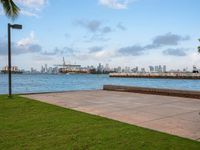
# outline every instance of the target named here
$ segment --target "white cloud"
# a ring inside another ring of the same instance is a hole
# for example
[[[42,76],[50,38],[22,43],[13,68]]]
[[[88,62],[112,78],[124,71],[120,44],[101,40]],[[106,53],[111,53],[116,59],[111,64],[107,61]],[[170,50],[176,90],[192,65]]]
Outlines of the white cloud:
[[[4,15],[4,13],[2,7],[0,7],[0,15]]]
[[[47,0],[16,0],[16,2],[24,6],[37,9],[43,6],[47,3]]]
[[[200,58],[199,60],[200,56],[198,52],[192,52],[194,53],[190,53],[188,57],[188,61],[185,62],[188,63],[192,63],[194,65],[200,65]]]
[[[90,50],[88,53],[84,52],[85,53],[78,53],[73,56],[74,58],[75,59],[83,61],[93,61],[97,63],[98,61],[100,62],[104,62],[110,59],[111,58],[115,59],[116,57],[116,51],[113,49],[104,49],[94,52],[91,53]]]
[[[99,3],[104,6],[115,9],[126,9],[128,7],[128,3],[129,4],[134,0],[99,0]]]
[[[48,0],[18,0],[14,1],[20,6],[22,16],[23,15],[33,17],[38,17],[38,14],[42,9],[48,2]]]
[[[107,51],[103,50],[105,51],[100,51],[94,54],[94,58],[97,59],[109,58],[110,56],[114,56],[113,55],[111,51]]]
[[[34,31],[32,31],[29,36],[29,37],[24,38],[18,41],[17,44],[19,46],[25,46],[33,44],[35,41],[35,35]]]
[[[38,13],[37,15],[36,13],[24,10],[21,10],[21,14],[27,16],[34,17],[38,17]]]
[[[11,42],[12,50],[12,54],[15,55],[27,54],[34,53],[38,53],[42,52],[42,46],[38,44],[37,43],[34,33],[35,32],[31,32],[29,36],[20,40],[16,42]],[[0,42],[0,56],[4,56],[7,55],[7,51],[8,47],[7,44],[7,40],[4,38],[0,38],[1,39]]]

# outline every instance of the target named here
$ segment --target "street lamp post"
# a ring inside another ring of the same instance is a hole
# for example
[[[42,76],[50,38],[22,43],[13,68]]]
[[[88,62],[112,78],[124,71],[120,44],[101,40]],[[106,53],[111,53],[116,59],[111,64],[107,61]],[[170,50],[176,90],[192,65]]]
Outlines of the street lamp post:
[[[9,22],[8,27],[8,79],[9,93],[9,97],[13,96],[12,95],[12,78],[11,63],[11,28],[16,29],[22,29],[22,25],[17,24],[11,25]]]

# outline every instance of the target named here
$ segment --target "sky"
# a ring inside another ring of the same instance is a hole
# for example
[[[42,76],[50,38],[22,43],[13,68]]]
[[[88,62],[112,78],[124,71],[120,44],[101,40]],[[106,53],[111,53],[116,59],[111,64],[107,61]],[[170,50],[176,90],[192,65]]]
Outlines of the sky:
[[[19,17],[13,21],[9,19],[5,16],[0,6],[0,69],[7,64],[7,23],[18,23],[23,25],[23,30],[12,30],[12,57],[13,65],[19,66],[22,69],[29,69],[32,67],[40,69],[42,65],[47,64],[51,66],[58,64],[62,64],[62,59],[64,56],[67,63],[78,64],[85,66],[92,65],[96,66],[100,63],[104,64],[108,64],[112,67],[123,66],[136,67],[134,66],[145,67],[159,65],[166,65],[168,69],[181,69],[185,68],[192,69],[193,64],[200,68],[200,56],[197,52],[197,47],[200,43],[197,41],[200,37],[200,21],[199,17],[200,13],[199,8],[200,4],[200,0],[13,0],[21,9]]]

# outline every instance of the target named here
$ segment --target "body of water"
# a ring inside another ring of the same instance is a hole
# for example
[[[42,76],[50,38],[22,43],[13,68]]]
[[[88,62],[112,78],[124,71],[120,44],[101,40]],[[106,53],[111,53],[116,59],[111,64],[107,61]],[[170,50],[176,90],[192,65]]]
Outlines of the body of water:
[[[162,79],[158,79],[136,78],[111,78],[110,79],[108,75],[88,75],[90,74],[82,75],[79,74],[75,75],[47,75],[43,74],[39,75],[23,75],[15,74],[17,75],[13,75],[13,93],[21,93],[44,92],[54,92],[58,91],[81,90],[87,90],[102,89],[103,85],[107,84],[118,85],[138,86],[141,87],[150,87],[159,88],[174,89],[193,90],[200,91],[200,80],[188,80]],[[8,80],[7,75],[0,74],[0,94],[3,94],[8,93]]]

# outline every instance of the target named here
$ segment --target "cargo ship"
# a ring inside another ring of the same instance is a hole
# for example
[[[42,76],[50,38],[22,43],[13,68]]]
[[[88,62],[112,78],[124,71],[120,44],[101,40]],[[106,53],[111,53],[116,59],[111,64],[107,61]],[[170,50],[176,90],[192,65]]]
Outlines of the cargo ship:
[[[87,74],[90,72],[86,69],[81,68],[81,66],[79,65],[71,65],[69,64],[64,66],[60,68],[59,69],[59,73],[66,74]]]
[[[66,65],[65,60],[63,57],[63,64],[61,65],[55,65],[59,67],[59,73],[66,74],[87,74],[91,72],[87,69],[81,67],[81,65],[77,65],[67,64]]]

